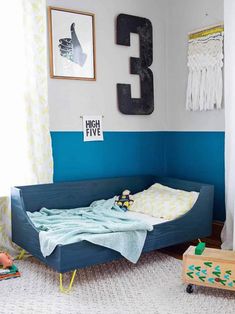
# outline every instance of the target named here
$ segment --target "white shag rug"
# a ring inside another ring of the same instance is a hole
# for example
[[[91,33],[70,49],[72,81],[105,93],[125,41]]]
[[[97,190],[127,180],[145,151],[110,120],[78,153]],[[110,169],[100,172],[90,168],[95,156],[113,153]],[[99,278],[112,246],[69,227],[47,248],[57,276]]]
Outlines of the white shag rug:
[[[23,277],[0,282],[0,314],[67,314],[183,314],[196,314],[235,313],[235,292],[200,287],[192,294],[186,293],[185,286],[181,281],[182,261],[157,252],[144,254],[135,266],[123,259],[119,261],[91,267],[78,271],[75,280],[73,290],[68,294],[59,293],[59,274],[33,258],[29,258],[23,261],[15,261]],[[70,277],[66,276],[67,284]]]

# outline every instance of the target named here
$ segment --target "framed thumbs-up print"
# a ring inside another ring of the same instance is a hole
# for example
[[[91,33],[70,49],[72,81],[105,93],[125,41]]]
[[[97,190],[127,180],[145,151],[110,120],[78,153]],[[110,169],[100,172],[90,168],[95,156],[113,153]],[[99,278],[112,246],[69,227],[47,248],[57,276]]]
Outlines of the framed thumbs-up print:
[[[50,75],[52,78],[65,79],[94,80],[96,79],[95,54],[95,27],[94,14],[90,13],[75,11],[62,8],[50,7],[48,9],[49,32],[50,48]]]

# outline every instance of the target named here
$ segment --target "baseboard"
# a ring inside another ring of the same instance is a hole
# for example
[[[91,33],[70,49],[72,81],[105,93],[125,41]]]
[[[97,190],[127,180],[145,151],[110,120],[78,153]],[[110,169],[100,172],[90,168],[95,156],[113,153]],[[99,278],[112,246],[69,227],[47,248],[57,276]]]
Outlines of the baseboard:
[[[218,221],[214,221],[213,223],[212,238],[218,239],[220,242],[221,236],[221,234],[223,226],[224,226],[224,222]]]
[[[221,246],[221,233],[224,223],[220,221],[213,221],[212,228],[212,232],[211,236],[204,239],[202,240],[205,241],[207,246],[210,247],[220,248]]]

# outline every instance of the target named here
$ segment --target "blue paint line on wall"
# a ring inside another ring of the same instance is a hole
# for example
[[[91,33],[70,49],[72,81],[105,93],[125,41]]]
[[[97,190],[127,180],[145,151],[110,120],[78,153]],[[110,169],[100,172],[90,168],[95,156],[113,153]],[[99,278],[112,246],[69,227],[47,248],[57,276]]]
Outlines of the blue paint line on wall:
[[[165,145],[163,133],[159,132],[104,132],[104,141],[96,142],[83,142],[83,132],[51,132],[53,150],[54,164],[54,181],[62,181],[82,179],[122,176],[142,174],[150,174],[165,175],[164,165],[165,165],[164,157],[162,153]]]
[[[212,184],[215,186],[214,220],[225,220],[224,181],[224,132],[166,132],[166,145],[167,167],[167,173],[172,176],[184,179],[199,181]]]
[[[198,181],[213,184],[215,187],[215,196],[214,219],[220,220],[224,220],[225,215],[224,206],[224,132],[104,132],[104,142],[83,142],[83,132],[51,132],[54,162],[54,181],[64,181],[95,178],[119,176],[142,174],[155,174],[159,176],[165,175],[179,178]]]

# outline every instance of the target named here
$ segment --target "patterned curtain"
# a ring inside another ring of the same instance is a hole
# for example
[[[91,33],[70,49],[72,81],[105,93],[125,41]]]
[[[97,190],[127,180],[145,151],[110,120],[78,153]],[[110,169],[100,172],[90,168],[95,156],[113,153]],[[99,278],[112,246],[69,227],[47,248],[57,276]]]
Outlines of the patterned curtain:
[[[49,120],[47,94],[47,45],[46,22],[46,5],[45,0],[12,0],[4,2],[0,16],[0,29],[1,40],[6,44],[7,50],[1,49],[0,56],[1,75],[5,78],[3,85],[3,92],[0,109],[2,120],[0,124],[0,141],[3,148],[4,148],[0,154],[0,250],[6,250],[15,255],[17,250],[15,245],[11,244],[11,225],[9,191],[10,191],[10,186],[53,182],[53,164],[50,133],[49,132]]]
[[[7,250],[13,257],[17,252],[18,250],[16,245],[14,245],[11,241],[11,219],[9,202],[9,198],[7,197],[1,197],[0,200],[0,251],[4,251]]]

